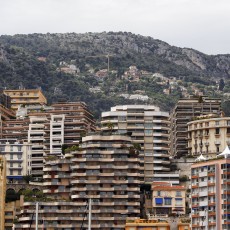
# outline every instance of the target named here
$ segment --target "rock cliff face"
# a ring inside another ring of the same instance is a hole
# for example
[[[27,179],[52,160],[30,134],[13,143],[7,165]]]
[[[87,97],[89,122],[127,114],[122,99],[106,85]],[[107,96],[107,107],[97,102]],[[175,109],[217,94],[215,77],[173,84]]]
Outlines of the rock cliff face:
[[[45,56],[50,61],[56,63],[59,61],[77,60],[80,66],[84,63],[96,63],[95,59],[86,58],[92,56],[112,54],[114,55],[114,60],[111,64],[113,68],[128,67],[123,64],[134,64],[153,72],[159,72],[168,75],[177,77],[185,75],[191,75],[204,77],[223,78],[228,78],[230,74],[230,55],[207,55],[193,49],[181,48],[171,46],[165,42],[148,37],[125,32],[110,32],[104,33],[92,33],[78,34],[74,33],[60,34],[34,34],[26,35],[4,36],[0,36],[0,43],[6,46],[15,46],[24,48],[24,50],[32,55]]]

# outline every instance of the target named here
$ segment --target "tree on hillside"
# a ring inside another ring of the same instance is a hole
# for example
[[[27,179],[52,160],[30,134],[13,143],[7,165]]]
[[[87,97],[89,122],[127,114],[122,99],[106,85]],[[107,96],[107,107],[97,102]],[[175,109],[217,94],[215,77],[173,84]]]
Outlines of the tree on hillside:
[[[225,86],[225,83],[223,79],[220,79],[218,88],[220,91],[224,91],[223,90]]]

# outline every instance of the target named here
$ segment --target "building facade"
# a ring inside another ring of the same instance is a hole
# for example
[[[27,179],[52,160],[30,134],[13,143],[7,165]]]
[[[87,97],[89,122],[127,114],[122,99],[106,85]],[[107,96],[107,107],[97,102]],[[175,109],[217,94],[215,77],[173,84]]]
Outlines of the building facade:
[[[2,229],[6,230],[10,230],[14,229],[14,222],[16,218],[17,213],[21,212],[20,211],[20,200],[17,200],[17,201],[5,203],[5,227]]]
[[[194,156],[202,154],[206,157],[210,158],[214,157],[225,149],[226,145],[230,145],[230,117],[216,117],[218,116],[211,117],[205,116],[207,117],[197,117],[197,120],[192,121],[188,123],[188,151],[189,155],[194,155]]]
[[[140,154],[139,156],[141,164],[141,181],[147,183],[151,183],[154,181],[170,181],[175,184],[179,183],[178,180],[179,175],[172,172],[170,172],[169,147],[169,114],[165,112],[161,112],[158,107],[153,106],[149,105],[124,105],[122,106],[111,107],[111,111],[102,113],[102,119],[101,123],[103,132],[104,131],[110,132],[112,127],[113,132],[123,134],[127,134],[131,136],[133,142],[139,144],[141,148]]]
[[[186,188],[183,186],[177,186],[166,183],[156,184],[158,183],[153,183],[151,188],[152,192],[152,214],[157,215],[158,215],[185,214],[186,212]]]
[[[21,105],[25,106],[26,105],[43,105],[47,104],[47,100],[40,89],[20,89],[18,90],[5,90],[2,92],[6,95],[11,97],[11,107],[13,110],[17,110]]]
[[[56,103],[49,107],[40,107],[29,106],[21,110],[20,116],[16,119],[6,120],[2,128],[2,138],[12,139],[14,138],[24,142],[28,142],[31,146],[31,175],[42,179],[44,162],[45,157],[49,155],[56,155],[61,156],[63,151],[63,146],[67,147],[74,145],[78,145],[82,136],[86,135],[87,132],[95,131],[95,122],[92,114],[84,102],[68,102],[64,103]]]
[[[4,229],[5,221],[5,203],[6,187],[6,161],[4,157],[5,156],[0,156],[0,228],[3,229]]]
[[[72,183],[73,185],[71,197],[74,202],[78,203],[83,210],[84,206],[83,204],[87,199],[84,197],[92,198],[94,203],[92,207],[92,213],[94,217],[92,224],[95,225],[95,229],[120,229],[124,228],[126,217],[131,216],[140,216],[140,192],[139,183],[140,185],[139,163],[138,154],[129,150],[132,146],[130,137],[119,135],[104,136],[97,135],[89,136],[83,138],[81,147],[82,151],[74,153],[73,164]]]
[[[151,229],[158,230],[170,230],[170,225],[166,220],[162,220],[158,219],[159,220],[143,219],[129,219],[126,221],[125,230],[153,230]]]
[[[0,104],[4,106],[6,108],[11,109],[11,100],[10,96],[7,96],[7,95],[3,93],[4,92],[0,90]]]
[[[214,230],[225,230],[230,229],[230,207],[229,203],[230,199],[230,187],[229,183],[230,167],[230,158],[215,159],[206,161],[198,162],[192,165],[191,170],[191,196],[192,218],[192,230],[199,230],[203,229]]]
[[[91,209],[92,216],[91,229],[101,229],[105,230],[116,229],[124,229],[126,217],[138,217],[140,213],[139,161],[137,152],[133,151],[130,137],[122,135],[114,135],[108,136],[95,135],[83,137],[80,149],[65,155],[64,159],[53,159],[53,155],[48,157],[44,171],[44,192],[46,196],[50,201],[46,202],[41,201],[39,211],[39,227],[43,228],[59,230],[64,229],[76,229],[87,228],[88,219],[87,215],[89,207],[89,198],[92,203]],[[18,224],[16,224],[15,229],[28,229],[31,222],[30,219],[34,209],[34,202],[24,202]],[[32,228],[36,225],[33,221]]]
[[[26,142],[19,141],[16,139],[0,139],[0,155],[5,157],[6,161],[6,176],[8,183],[15,183],[19,182],[23,180],[23,176],[29,175],[31,172],[31,145]]]
[[[198,97],[190,97],[192,98],[181,99],[178,101],[171,114],[170,119],[171,123],[170,134],[170,151],[171,155],[181,157],[179,156],[184,156],[188,155],[187,142],[187,138],[188,132],[187,123],[191,121],[192,118],[203,115],[214,114],[219,114],[220,116],[221,110],[221,99],[216,98]]]

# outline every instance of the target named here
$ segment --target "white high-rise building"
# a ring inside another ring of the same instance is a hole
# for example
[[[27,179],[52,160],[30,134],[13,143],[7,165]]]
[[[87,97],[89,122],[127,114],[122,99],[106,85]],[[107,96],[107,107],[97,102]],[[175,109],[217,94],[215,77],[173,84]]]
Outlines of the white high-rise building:
[[[120,134],[126,134],[131,136],[134,143],[138,143],[141,147],[140,156],[139,154],[141,165],[141,181],[147,183],[151,183],[154,181],[165,181],[170,182],[174,184],[178,184],[179,174],[176,174],[170,171],[169,146],[169,114],[166,112],[162,112],[158,107],[150,105],[123,105],[121,106],[116,106],[111,108],[111,111],[102,113],[102,130],[110,132],[112,131],[116,132]]]

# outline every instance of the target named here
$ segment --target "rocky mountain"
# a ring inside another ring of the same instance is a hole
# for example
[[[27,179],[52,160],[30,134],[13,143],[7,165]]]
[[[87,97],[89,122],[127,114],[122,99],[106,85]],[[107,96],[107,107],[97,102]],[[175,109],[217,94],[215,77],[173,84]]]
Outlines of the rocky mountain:
[[[223,79],[228,84],[230,73],[230,55],[208,55],[192,49],[171,46],[165,42],[152,38],[125,32],[105,32],[101,33],[92,33],[78,34],[74,33],[58,34],[30,34],[28,35],[0,36],[0,83],[2,87],[13,88],[17,88],[21,86],[29,88],[41,87],[50,101],[58,100],[60,96],[69,100],[76,100],[95,101],[95,95],[88,90],[93,86],[100,86],[102,89],[100,94],[97,94],[97,106],[101,107],[101,99],[109,101],[108,106],[112,105],[120,100],[118,96],[118,92],[124,92],[124,85],[132,91],[139,90],[145,91],[145,87],[139,83],[124,82],[121,77],[125,70],[130,66],[136,66],[139,70],[143,70],[152,73],[158,73],[169,78],[175,78],[185,83],[195,83],[206,86],[215,85],[218,80]],[[115,71],[112,82],[116,82],[115,91],[112,95],[107,93],[105,98],[106,85],[110,84],[109,75],[101,82],[95,78],[95,74],[98,70],[108,68],[108,55],[110,55],[109,69]],[[60,71],[63,63],[74,66],[75,72]],[[160,105],[157,95],[153,94],[151,99]],[[214,88],[212,94],[216,94]],[[167,105],[163,107],[167,109]]]

